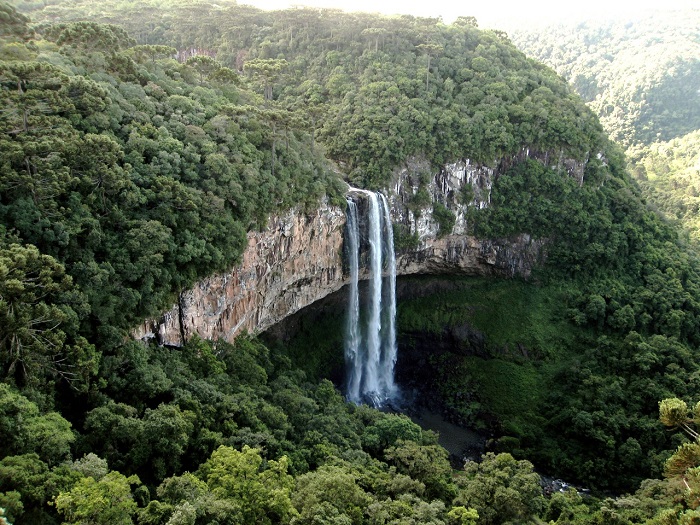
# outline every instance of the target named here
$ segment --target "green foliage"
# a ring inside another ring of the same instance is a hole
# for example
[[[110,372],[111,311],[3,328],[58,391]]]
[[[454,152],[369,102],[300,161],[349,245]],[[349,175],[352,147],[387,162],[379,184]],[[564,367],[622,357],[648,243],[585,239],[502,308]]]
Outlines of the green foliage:
[[[129,47],[135,43],[125,30],[117,26],[84,21],[80,22],[63,23],[40,26],[39,31],[46,39],[56,42],[59,46],[66,47],[84,52],[89,52],[98,50],[114,53]]]
[[[358,475],[346,467],[331,465],[325,465],[312,472],[307,473],[297,478],[294,494],[294,506],[300,514],[293,523],[306,524],[319,523],[318,516],[325,515],[334,520],[323,523],[341,523],[342,518],[347,523],[359,524],[363,522],[364,509],[372,502],[372,497],[363,490],[357,483]]]
[[[644,207],[639,191],[624,173],[622,155],[604,139],[595,117],[555,74],[525,58],[499,32],[479,31],[468,17],[448,26],[435,19],[377,16],[308,9],[271,13],[232,3],[187,5],[109,0],[91,8],[97,21],[86,22],[81,1],[40,6],[35,19],[64,21],[37,25],[38,42],[25,43],[31,32],[23,16],[3,6],[0,48],[0,231],[1,360],[3,380],[24,390],[3,389],[5,402],[1,502],[27,524],[53,519],[45,503],[53,498],[68,522],[99,520],[175,523],[242,521],[471,523],[479,522],[527,521],[544,509],[529,466],[505,455],[470,467],[453,509],[454,486],[442,449],[408,419],[347,405],[329,382],[315,382],[339,364],[339,331],[321,325],[291,356],[308,362],[309,376],[289,368],[289,359],[243,336],[233,344],[192,339],[182,349],[147,347],[123,337],[126,330],[171,304],[181,290],[205,275],[229,269],[241,256],[249,229],[263,227],[269,214],[294,207],[312,211],[325,193],[335,200],[343,188],[324,154],[352,181],[363,186],[385,187],[409,156],[423,156],[435,167],[464,157],[498,169],[488,209],[470,211],[470,225],[477,236],[546,243],[547,264],[532,283],[474,281],[436,297],[401,305],[402,332],[428,332],[437,350],[430,359],[434,385],[451,413],[486,426],[500,437],[496,446],[536,458],[539,467],[600,487],[627,488],[658,466],[673,438],[659,431],[652,413],[657,401],[673,394],[689,399],[699,387],[694,349],[700,344],[697,264],[693,255],[678,248],[675,233]],[[634,502],[605,502],[593,519],[602,524],[652,518],[654,488],[646,486]],[[423,182],[410,205],[415,211],[432,206],[442,236],[451,233],[455,216],[432,200]],[[557,499],[546,518],[563,523],[586,514],[579,501]],[[678,473],[697,457],[692,445],[668,467]],[[182,64],[172,59],[175,51],[195,47],[202,52]],[[149,502],[147,488],[130,490],[137,474],[160,498]],[[418,239],[404,231],[396,246],[415,246]],[[668,122],[692,108],[645,122]],[[70,452],[83,459],[56,466]],[[644,507],[636,517],[624,505]],[[459,348],[442,352],[448,338]]]
[[[401,332],[425,331],[437,336],[446,328],[456,328],[466,323],[484,334],[490,353],[517,353],[522,346],[535,355],[546,355],[549,348],[565,345],[575,336],[577,331],[571,328],[560,307],[566,296],[558,286],[547,287],[519,280],[504,281],[476,278],[443,278],[411,277],[411,285],[419,289],[436,282],[436,292],[414,299],[402,301],[398,306],[398,321]]]
[[[417,248],[420,244],[420,240],[417,232],[411,233],[404,224],[392,224],[393,231],[394,247],[395,251],[399,253],[404,250],[409,251]]]
[[[162,59],[174,56],[177,52],[176,49],[168,46],[158,45],[136,45],[130,47],[128,51],[130,55],[133,55],[134,59],[140,63],[148,59],[153,63],[158,59]]]
[[[480,463],[467,462],[464,469],[465,475],[458,480],[459,491],[454,503],[473,508],[478,512],[479,524],[500,524],[512,522],[528,522],[544,509],[544,499],[538,476],[534,471],[531,463],[524,461],[517,461],[509,454],[500,454],[486,453]]]
[[[583,516],[577,509],[578,505],[574,493],[569,493],[566,498],[560,497],[551,499],[548,513],[560,514],[560,519],[566,514],[585,523],[642,523],[656,525],[676,525],[693,523],[697,518],[698,493],[700,489],[698,435],[694,427],[697,421],[697,414],[689,412],[684,402],[677,398],[668,398],[659,402],[659,418],[665,425],[683,430],[692,441],[682,443],[667,460],[665,466],[665,480],[645,480],[634,494],[605,499],[596,512],[588,515],[588,521],[584,521]]]
[[[456,217],[454,213],[441,203],[435,201],[432,212],[434,218],[438,224],[438,230],[437,237],[439,238],[451,234],[456,221]]]
[[[263,92],[265,100],[271,100],[273,96],[272,88],[273,84],[285,69],[288,65],[287,61],[283,59],[254,59],[245,62],[244,70],[249,73],[255,78],[259,79],[263,85]]]
[[[195,46],[204,52],[197,56],[212,56],[228,70],[246,72],[266,103],[274,101],[299,111],[333,160],[337,160],[356,183],[380,188],[388,183],[389,173],[411,155],[427,155],[435,166],[464,157],[491,163],[500,156],[516,154],[526,144],[542,150],[565,150],[569,155],[584,158],[591,149],[589,140],[597,141],[600,129],[591,114],[558,77],[526,58],[496,31],[480,31],[468,16],[446,26],[439,19],[407,16],[393,17],[312,9],[291,10],[269,13],[227,2],[216,6],[205,3],[195,6],[147,4],[137,7],[114,0],[104,4],[92,15],[103,21],[118,22],[143,45],[171,46],[183,50]],[[82,19],[81,5],[68,3],[57,8],[63,20]],[[36,18],[48,19],[50,9],[33,13]],[[192,25],[193,17],[208,23]]]
[[[41,414],[36,404],[26,398],[4,383],[0,383],[0,457],[33,453],[37,453],[41,459],[51,465],[55,465],[66,458],[69,454],[71,445],[75,439],[70,423],[55,411]]]
[[[90,440],[93,450],[102,452],[111,465],[128,471],[136,465],[147,469],[149,478],[162,479],[167,475],[179,470],[181,465],[180,461],[193,430],[194,414],[181,410],[179,406],[170,404],[161,404],[155,409],[147,408],[140,419],[135,409],[127,405],[113,403],[107,406],[99,407],[87,413],[85,425],[90,432]]]
[[[55,499],[55,505],[58,511],[65,516],[66,523],[105,525],[110,524],[129,525],[133,523],[132,517],[137,507],[132,495],[131,485],[141,483],[136,476],[126,477],[117,472],[110,472],[99,480],[89,477],[81,478],[70,491],[59,494]]]
[[[659,417],[661,422],[665,425],[671,427],[680,427],[689,422],[687,404],[683,401],[677,398],[671,398],[659,402]]]
[[[697,94],[692,86],[697,85],[700,66],[697,60],[700,43],[692,36],[699,19],[695,9],[637,12],[624,19],[590,21],[573,26],[564,24],[549,27],[545,30],[519,30],[512,33],[513,40],[523,50],[554,68],[568,80],[600,117],[603,124],[614,140],[626,145],[669,140],[700,128],[700,106],[697,102]]]
[[[415,442],[421,442],[422,432],[420,427],[403,414],[387,414],[376,421],[371,425],[367,426],[363,435],[363,447],[376,454],[396,444],[397,440],[409,440]]]
[[[5,248],[0,248],[0,323],[3,327],[0,343],[0,372],[5,380],[12,380],[20,386],[39,386],[47,379],[62,379],[76,388],[84,388],[95,369],[95,349],[82,337],[78,335],[78,316],[73,306],[80,312],[82,297],[74,291],[71,278],[66,274],[63,266],[51,256],[41,254],[35,246],[12,244]]]
[[[243,523],[267,523],[286,522],[294,512],[290,497],[294,479],[287,473],[288,459],[283,456],[278,461],[268,460],[266,468],[261,469],[262,459],[258,451],[245,445],[240,452],[228,447],[222,446],[214,452],[209,460],[200,467],[199,474],[206,481],[209,488],[218,498],[235,500],[240,506],[240,515]]]
[[[29,26],[29,19],[25,16],[18,12],[16,8],[7,3],[3,2],[0,6],[0,21],[2,22],[0,32],[0,39],[27,38],[31,33]]]
[[[79,473],[85,477],[91,477],[98,481],[104,477],[109,471],[107,461],[97,456],[93,453],[89,453],[79,459],[69,463],[69,467],[70,469]]]
[[[422,445],[412,440],[398,439],[394,445],[385,449],[384,454],[388,463],[395,466],[398,472],[405,474],[423,483],[426,488],[426,495],[431,498],[449,501],[454,497],[454,489],[451,484],[452,469],[448,460],[448,455],[445,449],[437,445]]]
[[[627,152],[631,172],[639,182],[646,199],[668,219],[684,229],[688,239],[693,246],[697,247],[700,241],[700,223],[698,223],[698,196],[700,189],[700,171],[698,165],[698,151],[700,147],[700,131],[695,131],[667,142],[655,142],[646,146],[631,147]]]
[[[476,525],[479,518],[478,513],[475,509],[468,509],[462,506],[458,506],[449,511],[447,515],[448,523],[455,525]]]
[[[325,193],[335,195],[340,185],[323,157],[288,118],[280,119],[250,104],[236,105],[240,96],[255,101],[254,93],[232,87],[237,75],[206,55],[196,56],[181,66],[169,59],[175,48],[158,44],[136,46],[123,28],[91,21],[39,25],[43,47],[30,49],[18,41],[11,45],[25,47],[26,54],[0,63],[0,99],[5,110],[0,120],[2,159],[0,218],[13,239],[39,249],[35,266],[56,260],[72,279],[72,299],[80,304],[46,302],[46,335],[58,349],[55,361],[77,367],[70,377],[65,369],[43,362],[43,375],[58,375],[79,385],[90,372],[90,348],[78,335],[109,345],[114,344],[114,330],[127,329],[164,308],[183,287],[214,271],[223,271],[235,263],[246,244],[246,229],[263,225],[271,212],[299,205],[311,210]],[[26,370],[19,370],[15,350],[6,353],[3,373],[14,374],[21,383],[37,375],[38,358],[26,358]],[[68,292],[69,278],[63,279],[61,292]],[[60,329],[70,319],[72,332]],[[19,260],[17,248],[6,256]],[[60,361],[73,351],[78,356]],[[33,355],[41,353],[25,343]],[[69,360],[81,359],[80,368]]]
[[[190,58],[186,62],[187,65],[195,69],[199,76],[199,80],[200,84],[203,83],[205,78],[213,77],[222,66],[214,58],[204,55],[197,55]]]
[[[549,275],[547,284],[448,279],[413,279],[412,289],[428,288],[434,293],[400,303],[398,321],[404,347],[430,353],[427,369],[420,372],[426,392],[439,392],[445,410],[457,421],[467,422],[510,439],[497,441],[498,449],[535,460],[539,467],[591,486],[620,483],[632,488],[643,477],[661,473],[660,464],[673,446],[671,436],[660,431],[657,421],[656,400],[675,392],[692,397],[698,387],[695,377],[681,371],[697,369],[690,343],[650,331],[651,317],[660,313],[647,307],[651,287],[636,284],[627,277],[624,281],[608,280],[594,287],[598,292],[580,295],[581,287]],[[650,321],[645,332],[637,332],[615,322],[617,311],[625,310],[620,298],[626,297],[638,323],[641,313],[649,311]],[[676,284],[673,288],[659,285],[666,293],[652,300],[656,306],[672,300],[672,288],[683,297],[691,298]],[[623,475],[608,476],[603,469],[611,461]]]
[[[298,326],[293,337],[282,344],[275,338],[275,334],[263,335],[267,343],[289,357],[294,367],[304,371],[309,379],[318,380],[325,378],[336,378],[341,375],[345,363],[341,350],[343,343],[343,334],[346,318],[343,312],[332,312],[324,311],[324,316],[304,316],[304,321]],[[308,351],[315,348],[314,352]]]
[[[62,466],[51,468],[34,453],[13,456],[7,456],[0,460],[0,505],[5,505],[15,525],[35,523],[52,523],[55,513],[50,506],[51,502],[61,491],[68,490],[81,476]]]
[[[700,126],[700,106],[697,95],[692,86],[697,83],[700,72],[697,59],[699,42],[692,35],[699,18],[697,11],[687,9],[672,11],[659,10],[652,13],[637,13],[625,20],[588,22],[572,27],[562,25],[550,27],[545,31],[520,30],[513,33],[514,40],[522,49],[553,67],[567,79],[598,115],[611,137],[626,146],[631,174],[639,181],[646,201],[669,219],[685,229],[688,240],[696,247],[698,242],[697,185],[698,130]]]

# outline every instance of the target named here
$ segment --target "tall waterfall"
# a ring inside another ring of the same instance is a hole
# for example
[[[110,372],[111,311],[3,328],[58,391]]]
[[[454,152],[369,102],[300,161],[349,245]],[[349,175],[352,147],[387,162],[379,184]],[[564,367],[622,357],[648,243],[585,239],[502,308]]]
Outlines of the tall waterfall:
[[[348,311],[345,341],[345,355],[347,371],[347,397],[354,402],[359,402],[361,396],[360,391],[362,375],[362,358],[360,354],[361,347],[359,292],[359,248],[360,244],[359,227],[357,212],[357,206],[354,201],[348,198],[347,227],[346,239],[348,246],[348,261],[350,269],[350,277]]]
[[[347,398],[354,403],[368,402],[376,406],[381,406],[396,396],[397,390],[394,380],[394,368],[397,353],[395,320],[396,314],[396,267],[389,207],[386,199],[383,195],[361,190],[354,190],[366,195],[368,207],[365,232],[361,232],[357,204],[348,198],[347,229],[346,236],[350,277],[347,324],[345,340],[345,353],[347,372]],[[369,273],[368,288],[364,305],[360,301],[359,288],[361,233],[365,233],[369,250],[367,269]]]
[[[396,396],[396,386],[394,382],[394,368],[397,357],[396,332],[396,263],[393,236],[393,230],[390,215],[390,211],[386,197],[380,193],[381,203],[383,208],[384,230],[384,253],[387,263],[388,274],[384,288],[384,294],[386,298],[385,317],[382,322],[382,326],[386,327],[383,331],[383,349],[380,366],[381,370],[380,376],[381,380],[380,391],[386,393],[389,398]]]

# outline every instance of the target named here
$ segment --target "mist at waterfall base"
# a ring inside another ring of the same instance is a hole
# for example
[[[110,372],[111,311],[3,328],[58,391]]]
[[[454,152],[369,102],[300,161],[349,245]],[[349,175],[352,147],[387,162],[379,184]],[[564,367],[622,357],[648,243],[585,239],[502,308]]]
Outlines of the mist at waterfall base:
[[[346,398],[355,404],[365,403],[379,408],[397,404],[400,399],[400,391],[394,380],[394,372],[397,356],[396,329],[396,265],[393,242],[393,234],[388,203],[383,194],[361,190],[352,191],[366,201],[366,217],[360,217],[357,204],[352,197],[347,198],[348,207],[346,225],[345,248],[350,277],[348,289],[347,318],[344,342],[344,352],[346,367]],[[359,293],[360,269],[368,271],[368,293],[363,296]],[[361,257],[363,246],[368,246],[367,257]]]

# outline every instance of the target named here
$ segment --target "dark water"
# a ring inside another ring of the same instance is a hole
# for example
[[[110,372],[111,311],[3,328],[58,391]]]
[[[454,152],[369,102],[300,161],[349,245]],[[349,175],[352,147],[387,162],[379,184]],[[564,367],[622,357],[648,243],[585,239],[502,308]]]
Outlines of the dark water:
[[[442,446],[450,453],[452,462],[463,463],[465,459],[478,459],[485,447],[485,438],[472,430],[458,426],[444,419],[441,414],[422,408],[417,413],[410,416],[412,420],[423,428],[438,432],[439,436],[438,442]]]

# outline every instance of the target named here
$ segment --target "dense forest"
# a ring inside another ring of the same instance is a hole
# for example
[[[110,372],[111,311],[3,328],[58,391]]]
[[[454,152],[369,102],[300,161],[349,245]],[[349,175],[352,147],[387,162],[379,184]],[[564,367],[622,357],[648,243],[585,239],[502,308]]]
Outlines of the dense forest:
[[[700,143],[698,137],[700,126],[700,93],[696,90],[700,82],[700,41],[697,34],[700,12],[696,9],[629,13],[625,19],[589,21],[573,25],[556,25],[537,31],[520,30],[513,33],[514,42],[526,53],[549,65],[564,76],[597,114],[610,136],[626,147],[631,172],[640,183],[645,198],[669,219],[686,229],[688,239],[698,248],[698,226],[693,202],[700,179]]]
[[[228,2],[0,2],[0,508],[0,521],[18,524],[82,523],[197,524],[252,523],[339,524],[692,523],[697,514],[700,457],[696,421],[700,332],[700,278],[696,253],[682,244],[677,231],[647,206],[618,146],[608,139],[596,116],[558,75],[518,51],[503,32],[480,30],[475,19],[466,16],[447,26],[435,18],[391,17],[312,9],[266,12]],[[346,403],[336,386],[289,349],[243,335],[231,343],[193,338],[181,348],[149,346],[128,336],[137,322],[166,308],[177,293],[205,275],[231,268],[241,256],[247,231],[264,227],[268,215],[294,206],[311,211],[323,198],[342,204],[346,182],[372,189],[390,188],[395,171],[410,157],[422,157],[436,169],[463,158],[504,170],[493,186],[491,207],[469,210],[472,235],[499,239],[524,232],[548,242],[548,259],[531,281],[455,279],[451,292],[400,304],[399,327],[406,338],[439,335],[465,322],[479,335],[479,352],[436,352],[428,361],[444,413],[495,437],[482,457],[455,469],[434,434],[401,415]],[[581,180],[521,154],[523,149],[586,163]],[[591,495],[571,490],[544,497],[539,471],[590,487]],[[660,148],[644,158],[663,158]]]
[[[568,80],[585,101],[589,102],[612,138],[623,145],[646,144],[678,138],[700,128],[700,105],[698,101],[697,85],[700,81],[699,41],[697,34],[700,13],[697,9],[669,10],[631,12],[623,17],[549,26],[539,31],[518,30],[513,33],[514,42],[529,55],[548,64]]]

